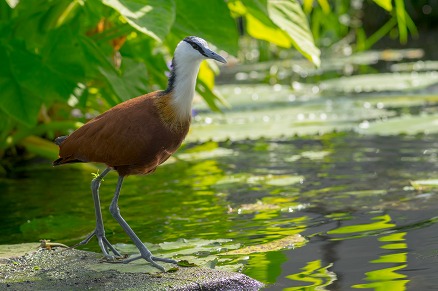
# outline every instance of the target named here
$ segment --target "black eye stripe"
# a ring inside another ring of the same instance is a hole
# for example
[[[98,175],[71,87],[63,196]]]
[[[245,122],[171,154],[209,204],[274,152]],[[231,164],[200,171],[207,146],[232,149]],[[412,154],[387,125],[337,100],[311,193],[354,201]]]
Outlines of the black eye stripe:
[[[192,41],[189,39],[184,39],[184,41],[191,45],[193,49],[197,50],[198,52],[207,57],[208,57],[204,51],[202,46],[197,43]]]

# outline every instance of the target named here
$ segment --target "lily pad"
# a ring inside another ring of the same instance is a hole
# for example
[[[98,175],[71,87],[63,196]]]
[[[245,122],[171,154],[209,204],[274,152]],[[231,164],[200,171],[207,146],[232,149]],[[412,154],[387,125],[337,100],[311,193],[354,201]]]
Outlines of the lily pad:
[[[429,180],[420,180],[412,181],[410,182],[413,187],[417,190],[425,190],[438,188],[438,179],[431,179]]]
[[[348,93],[375,92],[390,91],[399,91],[410,90],[427,87],[438,82],[438,73],[434,72],[416,73],[404,73],[394,74],[396,73],[358,75],[327,80],[320,83],[321,90]]]
[[[242,265],[235,262],[231,263],[231,259],[225,258],[218,258],[218,254],[239,248],[240,244],[235,243],[229,239],[206,240],[202,239],[181,239],[171,242],[166,242],[158,244],[153,244],[145,243],[149,250],[156,256],[176,259],[178,261],[183,261],[182,265],[193,265],[211,268],[218,268],[222,270],[237,271],[241,269]],[[138,249],[133,244],[116,244],[115,247],[123,253],[134,255],[138,254]],[[130,263],[133,264],[143,264],[145,263],[141,260]]]
[[[248,246],[240,249],[234,250],[224,253],[224,255],[247,255],[255,253],[263,253],[272,251],[276,251],[298,247],[303,246],[307,241],[302,235],[296,234],[279,239],[266,243],[258,245]]]
[[[404,115],[400,117],[394,118],[387,120],[379,120],[374,122],[370,122],[365,126],[357,128],[357,131],[362,134],[394,135],[401,134],[413,134],[422,133],[429,134],[438,132],[438,114],[424,114],[422,115]]]
[[[303,182],[304,177],[299,175],[296,176],[292,175],[255,175],[242,174],[238,175],[226,176],[217,182],[217,185],[232,184],[236,183],[257,184],[261,184],[273,186],[287,186]]]

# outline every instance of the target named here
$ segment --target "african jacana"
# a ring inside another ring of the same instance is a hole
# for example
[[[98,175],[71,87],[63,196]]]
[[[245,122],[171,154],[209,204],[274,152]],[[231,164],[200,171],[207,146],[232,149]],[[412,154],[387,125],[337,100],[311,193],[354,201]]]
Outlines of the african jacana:
[[[165,269],[154,261],[176,263],[176,260],[154,257],[134,232],[121,215],[118,205],[119,196],[124,177],[135,174],[150,174],[179,148],[188,131],[191,120],[191,106],[194,95],[196,80],[201,61],[205,59],[213,59],[226,64],[225,59],[211,50],[204,39],[190,36],[181,41],[176,47],[167,89],[163,91],[157,91],[131,99],[119,104],[91,120],[68,136],[60,136],[54,141],[60,148],[59,158],[53,162],[54,166],[70,163],[85,162],[94,162],[103,163],[108,166],[99,176],[92,180],[91,186],[94,203],[96,220],[96,229],[78,244],[82,245],[88,243],[93,236],[97,237],[98,243],[105,257],[112,258],[110,252],[120,258],[120,254],[106,239],[100,206],[99,189],[102,179],[113,169],[118,172],[118,180],[114,196],[109,208],[112,215],[128,235],[140,251],[140,255],[122,261],[126,263],[142,258],[161,270]]]

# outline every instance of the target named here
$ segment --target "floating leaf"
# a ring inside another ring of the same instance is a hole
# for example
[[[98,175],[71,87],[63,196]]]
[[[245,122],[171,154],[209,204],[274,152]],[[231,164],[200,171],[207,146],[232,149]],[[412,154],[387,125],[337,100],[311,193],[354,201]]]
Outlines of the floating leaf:
[[[298,234],[286,237],[263,244],[244,247],[244,248],[231,251],[224,253],[224,255],[247,255],[249,254],[263,252],[263,253],[273,251],[277,251],[289,248],[293,248],[303,246],[307,242],[305,238]]]
[[[402,73],[396,74],[392,73],[359,75],[332,79],[321,82],[320,87],[322,90],[349,93],[374,92],[389,91],[400,91],[426,87],[438,82],[438,74],[431,72],[426,72],[424,73]]]
[[[410,182],[413,187],[417,190],[424,190],[438,188],[438,179],[431,179],[429,180],[420,180],[412,181]]]
[[[266,181],[267,186],[268,185],[275,186],[286,186],[295,184],[303,182],[304,178],[303,176],[271,176],[273,177]]]
[[[181,260],[177,262],[178,266],[185,267],[196,267],[197,265],[186,260]]]

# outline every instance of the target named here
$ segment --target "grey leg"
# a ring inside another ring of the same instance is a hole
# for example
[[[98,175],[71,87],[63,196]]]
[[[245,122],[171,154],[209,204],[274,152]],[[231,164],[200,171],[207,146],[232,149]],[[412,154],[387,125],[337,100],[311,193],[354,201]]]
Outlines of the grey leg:
[[[121,215],[118,205],[118,200],[120,193],[121,188],[123,181],[123,177],[119,176],[118,182],[116,188],[115,194],[110,206],[110,211],[112,215],[121,226],[131,239],[139,250],[141,255],[125,260],[124,263],[128,263],[135,260],[143,258],[157,268],[164,272],[165,269],[154,261],[159,261],[177,264],[176,260],[155,257],[151,253],[134,232],[128,224]]]
[[[114,257],[109,254],[109,250],[116,256],[122,256],[109,242],[105,237],[105,233],[102,216],[99,195],[99,190],[100,184],[102,180],[111,170],[111,168],[106,168],[99,176],[92,180],[91,186],[94,203],[96,220],[96,226],[95,230],[91,233],[82,241],[77,245],[85,245],[90,241],[93,236],[97,236],[98,243],[102,251],[106,258],[112,259]]]

